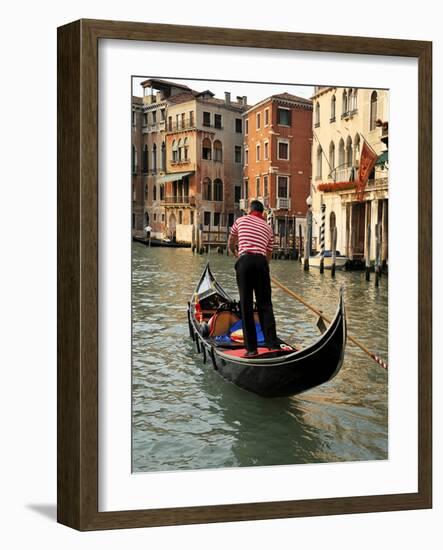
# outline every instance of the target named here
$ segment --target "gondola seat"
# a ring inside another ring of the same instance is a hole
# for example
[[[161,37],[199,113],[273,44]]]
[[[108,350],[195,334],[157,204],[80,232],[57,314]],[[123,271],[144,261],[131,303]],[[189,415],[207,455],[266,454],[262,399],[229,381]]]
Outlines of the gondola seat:
[[[232,325],[239,321],[239,317],[234,313],[230,311],[222,311],[214,314],[209,321],[209,336],[212,337],[220,336],[228,333]]]

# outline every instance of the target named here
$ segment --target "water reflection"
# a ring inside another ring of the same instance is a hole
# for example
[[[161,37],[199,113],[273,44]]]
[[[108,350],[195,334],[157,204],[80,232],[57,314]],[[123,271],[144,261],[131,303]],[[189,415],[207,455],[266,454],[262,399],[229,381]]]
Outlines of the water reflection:
[[[226,382],[196,353],[188,334],[185,306],[208,257],[192,255],[189,250],[149,248],[134,243],[133,253],[133,471],[170,470],[378,459],[387,459],[387,373],[353,346],[348,346],[343,367],[338,376],[329,383],[297,397],[267,400],[244,391]],[[345,282],[348,321],[352,332],[374,351],[387,359],[387,278],[383,278],[379,288],[367,284],[362,273],[337,273],[336,281],[313,270],[305,274],[297,262],[280,261],[272,263],[272,273],[330,316],[335,313],[339,286]],[[306,345],[318,336],[313,315],[303,306],[274,288],[273,299],[279,333],[285,340]],[[213,253],[209,258],[214,273],[228,292],[236,293],[233,259]]]

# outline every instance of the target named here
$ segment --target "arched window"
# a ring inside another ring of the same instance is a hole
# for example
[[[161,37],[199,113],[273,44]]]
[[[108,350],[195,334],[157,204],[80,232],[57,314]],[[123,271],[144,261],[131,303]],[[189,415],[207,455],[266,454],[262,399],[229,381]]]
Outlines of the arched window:
[[[144,187],[144,200],[147,201],[148,199],[148,184],[146,183]]]
[[[222,148],[222,144],[219,140],[215,140],[213,145],[214,151],[214,161],[221,162],[222,162],[223,158]]]
[[[317,151],[316,161],[317,161],[316,165],[317,167],[316,171],[317,175],[317,179],[320,179],[322,176],[322,151],[321,146],[318,146]]]
[[[177,162],[178,160],[178,146],[176,140],[173,140],[172,147],[172,162]]]
[[[137,153],[135,145],[132,145],[132,157],[131,161],[132,169],[132,173],[136,173],[137,171]]]
[[[152,154],[152,169],[155,174],[157,171],[157,145],[155,144],[153,145]]]
[[[161,149],[161,170],[164,171],[166,170],[166,147],[165,142],[162,142]]]
[[[346,114],[348,110],[348,98],[346,90],[343,91],[342,100],[342,115]]]
[[[346,141],[346,161],[345,161],[348,167],[353,165],[353,157],[352,140],[350,136],[349,135]]]
[[[341,137],[339,144],[338,157],[338,167],[343,167],[343,166],[345,163],[345,154],[344,141]]]
[[[179,139],[178,144],[178,159],[179,161],[183,160],[183,143],[182,139]]]
[[[203,179],[202,186],[202,190],[203,200],[207,200],[211,201],[212,199],[212,187],[210,178],[206,177]]]
[[[371,95],[370,108],[370,130],[374,130],[376,126],[377,114],[377,101],[378,97],[376,91],[373,91]]]
[[[212,149],[211,142],[209,138],[204,138],[202,144],[202,158],[206,160],[211,160],[211,153]]]
[[[145,144],[144,146],[142,158],[142,170],[145,175],[148,171],[148,154],[149,156],[148,150],[148,146]]]
[[[187,137],[184,139],[183,148],[184,160],[188,160],[189,158],[189,141]]]
[[[223,201],[223,184],[222,180],[218,178],[214,180],[213,185],[213,200],[216,201]]]
[[[335,168],[335,146],[334,142],[331,141],[329,148],[329,161],[331,173]]]
[[[315,107],[315,125],[316,127],[320,126],[320,106],[318,101],[317,100]]]
[[[351,112],[353,111],[354,107],[353,100],[354,102],[353,90],[354,89],[350,88],[348,90],[348,111]]]
[[[161,201],[164,200],[164,185],[162,184],[160,184],[160,199]]]
[[[359,89],[355,88],[353,94],[353,111],[357,111],[358,107],[358,90]]]
[[[156,201],[157,199],[157,186],[158,185],[154,184],[153,189],[153,201]]]
[[[336,98],[335,94],[334,94],[331,99],[331,109],[330,118],[331,122],[335,121],[336,113]]]
[[[354,139],[354,162],[355,166],[358,166],[359,164],[360,152],[360,135],[357,133]]]

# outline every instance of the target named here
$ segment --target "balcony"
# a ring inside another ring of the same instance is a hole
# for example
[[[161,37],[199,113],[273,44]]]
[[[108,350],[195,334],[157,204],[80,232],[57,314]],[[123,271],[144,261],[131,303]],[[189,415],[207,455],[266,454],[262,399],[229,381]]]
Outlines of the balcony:
[[[223,130],[223,125],[218,123],[212,123],[203,121],[202,126],[206,128],[212,128],[216,129]]]
[[[144,125],[142,129],[142,133],[145,134],[164,131],[166,128],[166,121],[161,121],[154,124]]]
[[[346,166],[341,166],[337,168],[333,171],[335,174],[335,176],[332,172],[331,175],[335,181],[340,182],[346,182],[352,180],[351,176],[353,173],[353,166],[345,165]]]
[[[245,210],[245,212],[248,208],[249,203],[249,199],[240,199],[239,204],[240,210]]]
[[[185,196],[178,195],[174,196],[169,196],[164,198],[161,202],[166,206],[191,206],[195,205],[195,197],[191,196]]]
[[[356,108],[345,111],[341,115],[341,119],[347,119],[351,118],[358,113],[358,109]]]
[[[178,132],[185,130],[189,130],[197,128],[196,127],[195,121],[191,119],[185,119],[184,121],[180,121],[172,124],[168,124],[166,129],[167,133],[171,133]]]
[[[192,161],[191,160],[190,158],[185,158],[183,159],[172,159],[170,162],[171,166],[183,165],[188,164]]]
[[[289,210],[291,206],[291,199],[289,198],[277,197],[277,207],[276,205],[277,210]]]

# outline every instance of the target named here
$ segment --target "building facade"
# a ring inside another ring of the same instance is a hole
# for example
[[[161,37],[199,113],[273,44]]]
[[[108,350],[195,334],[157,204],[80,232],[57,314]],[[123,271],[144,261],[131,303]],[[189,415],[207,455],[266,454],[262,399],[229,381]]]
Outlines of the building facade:
[[[281,236],[288,232],[288,225],[295,223],[295,218],[305,216],[307,207],[306,200],[310,193],[312,132],[312,101],[287,93],[272,95],[255,105],[244,114],[245,134],[243,183],[241,208],[246,211],[252,198],[263,202],[274,225],[274,232]]]
[[[138,214],[133,219],[133,232],[137,232],[140,226],[139,219],[142,211],[142,225],[146,223],[151,227],[151,236],[159,238],[167,237],[182,242],[192,242],[197,228],[201,228],[207,232],[215,228],[226,231],[240,213],[239,204],[242,178],[243,112],[247,109],[246,96],[231,102],[230,92],[225,92],[225,99],[218,99],[208,90],[199,93],[187,87],[170,82],[150,79],[142,83],[144,90],[142,113],[142,131],[143,137],[139,145],[136,132],[133,132],[133,150],[142,147],[141,185],[142,193],[134,195],[133,212]],[[138,112],[140,103],[137,98],[133,98],[133,110]]]
[[[312,207],[315,221],[313,229],[314,235],[319,235],[321,215],[321,204],[325,203],[325,245],[327,249],[331,248],[333,228],[337,227],[337,249],[352,259],[361,260],[367,257],[373,262],[376,252],[376,224],[381,224],[382,237],[381,252],[383,263],[388,262],[388,138],[389,92],[384,90],[324,87],[317,87],[312,98],[314,111],[313,124],[312,160]],[[369,177],[362,199],[357,194],[355,183],[358,173],[361,149],[364,141],[377,153],[378,159],[374,169]],[[367,251],[367,244],[368,231],[370,235],[370,245]]]

